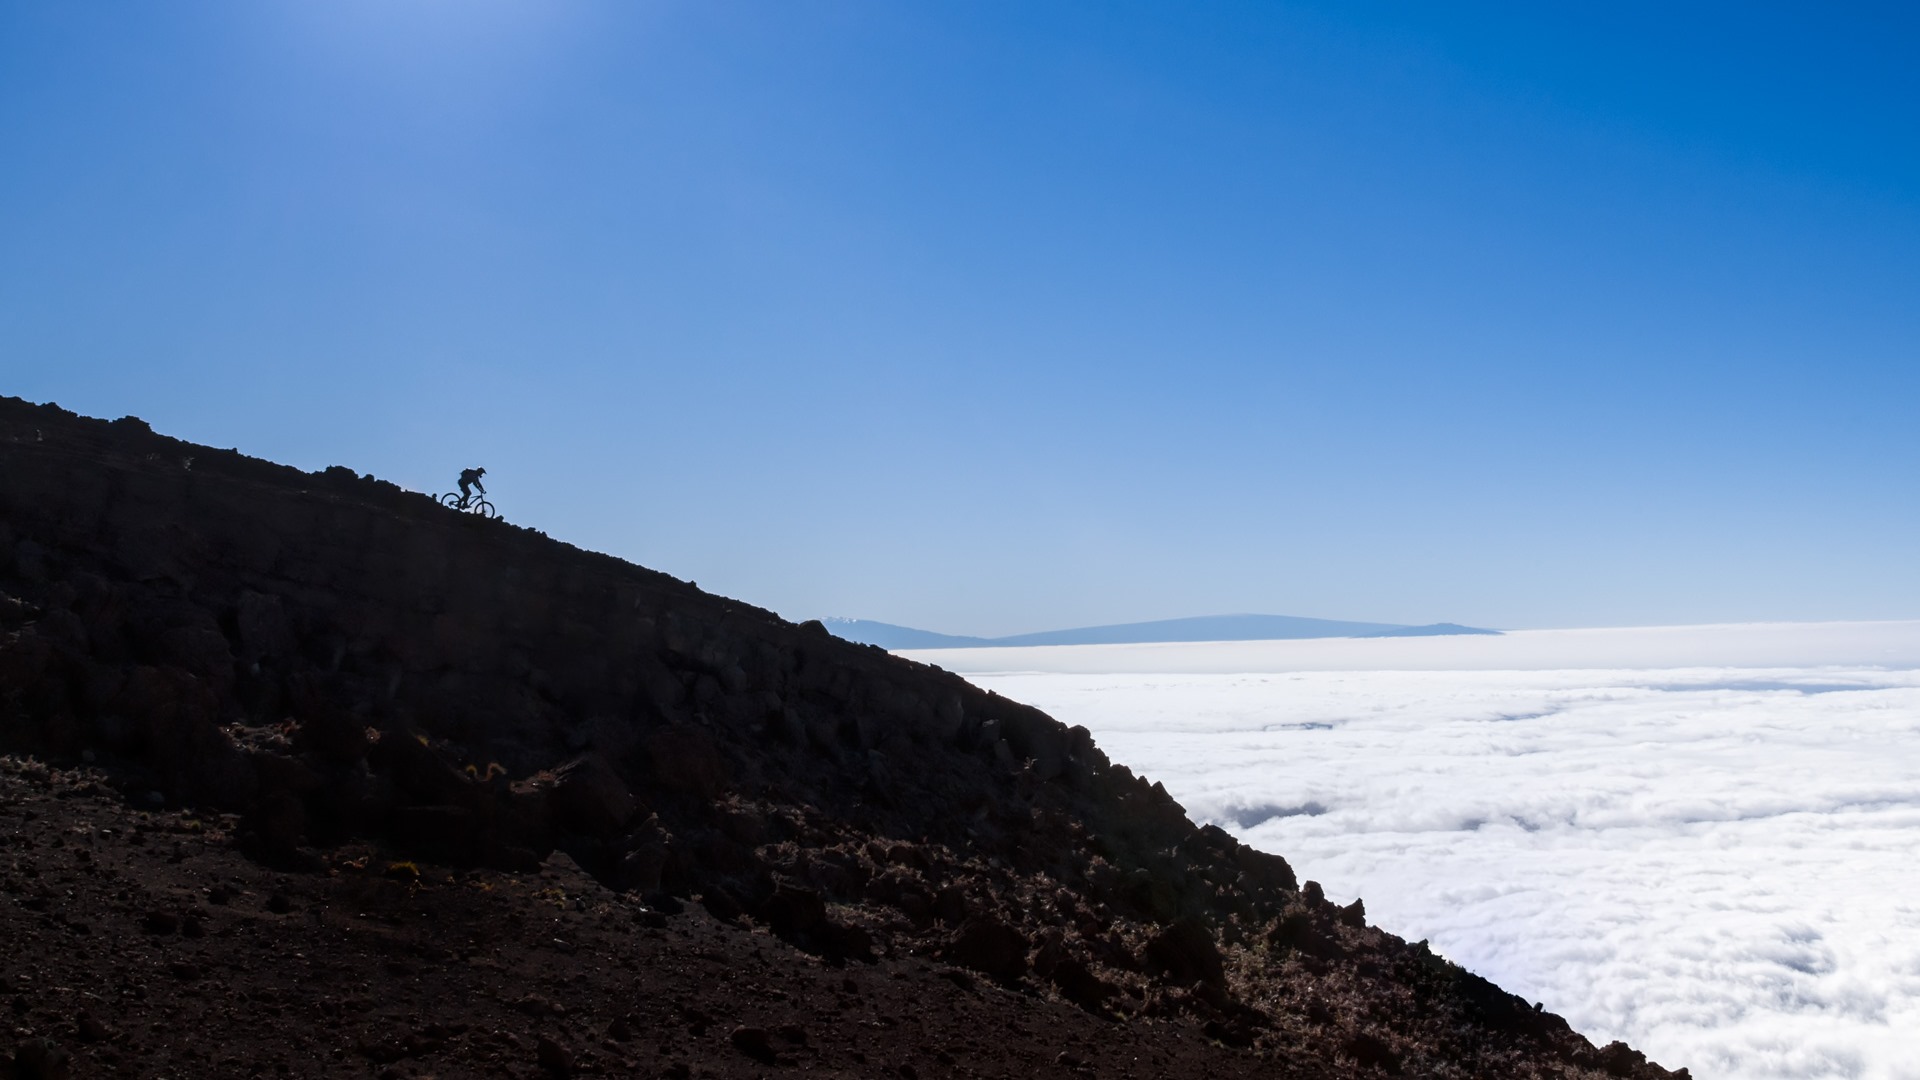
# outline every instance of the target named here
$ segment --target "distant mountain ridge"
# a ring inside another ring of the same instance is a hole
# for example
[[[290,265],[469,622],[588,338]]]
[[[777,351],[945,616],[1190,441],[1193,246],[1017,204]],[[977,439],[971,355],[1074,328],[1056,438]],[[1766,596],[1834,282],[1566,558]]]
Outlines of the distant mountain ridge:
[[[1461,635],[1487,635],[1500,636],[1504,631],[1464,626],[1456,623],[1443,622],[1433,624],[1399,627],[1392,629],[1368,634],[1356,635],[1362,637],[1411,637]]]
[[[830,617],[822,620],[827,629],[837,636],[850,641],[881,646],[887,649],[926,649],[976,647],[998,644],[995,640],[976,637],[950,635],[871,620]]]
[[[1255,614],[1237,614],[1182,618],[1047,631],[993,638],[945,634],[866,619],[829,618],[822,621],[831,632],[845,639],[893,650],[1068,645],[1311,639],[1338,637],[1406,637],[1462,634],[1497,635],[1501,631],[1444,623],[1417,626]]]

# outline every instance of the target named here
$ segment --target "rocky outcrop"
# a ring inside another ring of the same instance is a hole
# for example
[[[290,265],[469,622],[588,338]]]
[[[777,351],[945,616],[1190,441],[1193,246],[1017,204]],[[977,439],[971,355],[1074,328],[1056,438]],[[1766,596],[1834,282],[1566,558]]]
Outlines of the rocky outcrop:
[[[0,402],[0,749],[103,763],[135,798],[240,813],[240,841],[255,857],[298,871],[349,838],[376,838],[398,854],[454,864],[528,870],[562,850],[600,881],[667,912],[692,899],[720,918],[760,924],[835,964],[909,952],[1058,996],[1116,1021],[1170,1014],[1204,1017],[1233,1046],[1302,1048],[1383,1071],[1506,1056],[1579,1070],[1620,1067],[1555,1019],[1366,924],[1359,904],[1340,910],[1300,884],[1283,858],[1247,848],[1216,827],[1196,828],[1164,788],[1105,758],[1086,731],[921,665],[505,522],[481,520],[340,467],[312,474],[159,436],[133,418],[108,423],[7,399]],[[1669,1075],[1637,1058],[1623,1076]],[[1400,1012],[1351,1005],[1377,998]]]

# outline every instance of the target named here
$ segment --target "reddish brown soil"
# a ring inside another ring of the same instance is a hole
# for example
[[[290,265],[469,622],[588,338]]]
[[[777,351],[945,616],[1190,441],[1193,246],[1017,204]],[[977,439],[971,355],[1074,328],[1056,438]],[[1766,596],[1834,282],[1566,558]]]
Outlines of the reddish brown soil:
[[[325,872],[278,874],[237,855],[231,845],[233,820],[181,811],[134,811],[97,773],[0,758],[0,981],[16,1045],[50,1038],[80,1076],[543,1076],[564,1071],[601,1075],[751,1077],[804,1072],[828,1076],[1330,1076],[1345,1072],[1233,1051],[1208,1039],[1191,1019],[1112,1024],[1029,989],[1009,989],[946,964],[910,955],[836,966],[797,950],[763,929],[718,921],[696,904],[670,916],[605,889],[561,854],[538,872],[456,871],[388,859],[363,844],[336,849]]]

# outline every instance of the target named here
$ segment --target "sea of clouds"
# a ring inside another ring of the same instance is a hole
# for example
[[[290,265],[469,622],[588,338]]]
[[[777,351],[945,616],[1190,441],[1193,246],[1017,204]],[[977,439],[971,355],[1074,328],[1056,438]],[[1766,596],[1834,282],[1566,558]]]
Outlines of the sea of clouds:
[[[1217,822],[1253,845],[1282,854],[1337,901],[1364,896],[1370,921],[1416,940],[1561,1015],[1599,1044],[1618,1037],[1701,1080],[1786,1077],[1920,1080],[1920,622],[1512,632],[1502,637],[1261,642],[923,651],[909,654],[1091,730],[1109,755],[1164,783],[1195,819]]]

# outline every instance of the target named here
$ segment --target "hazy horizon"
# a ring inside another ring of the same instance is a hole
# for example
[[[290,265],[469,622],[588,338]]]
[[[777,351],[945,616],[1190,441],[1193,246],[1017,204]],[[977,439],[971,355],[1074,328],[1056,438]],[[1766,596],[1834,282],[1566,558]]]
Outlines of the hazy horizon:
[[[1389,619],[1351,618],[1347,616],[1280,612],[1223,611],[1206,614],[1192,614],[1152,619],[1131,619],[1088,626],[1061,626],[1029,627],[1002,634],[979,634],[948,630],[943,627],[915,626],[846,614],[793,616],[793,622],[813,618],[879,622],[904,628],[954,636],[976,637],[990,640],[1060,630],[1086,629],[1223,617],[1250,616],[1273,616],[1332,622],[1345,622],[1410,626],[1434,625]],[[1890,617],[1882,619],[1755,619],[1699,622],[1582,624],[1486,627],[1477,628],[1503,632],[1577,630],[1695,629],[1700,628],[1764,626],[1804,626],[1905,623],[1915,621],[1909,618]],[[1454,619],[1444,619],[1437,622],[1468,625]]]

